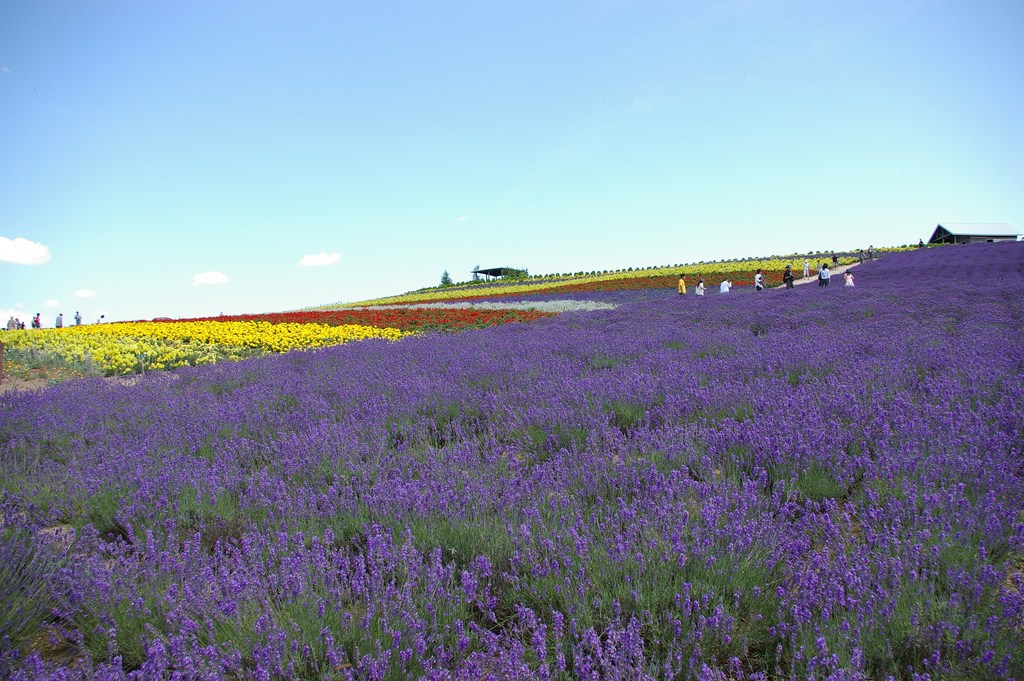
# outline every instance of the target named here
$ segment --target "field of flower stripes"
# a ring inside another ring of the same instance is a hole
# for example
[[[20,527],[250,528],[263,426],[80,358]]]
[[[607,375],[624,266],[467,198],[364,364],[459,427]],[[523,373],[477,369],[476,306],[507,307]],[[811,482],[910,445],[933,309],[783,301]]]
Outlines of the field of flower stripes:
[[[615,291],[618,307],[451,335],[423,334],[392,342],[370,340],[231,363],[150,374],[124,385],[90,378],[0,398],[0,676],[23,679],[286,678],[317,679],[1024,679],[1024,247],[1010,242],[896,253],[858,267],[856,288],[808,286],[731,295],[636,297]]]
[[[58,358],[68,365],[89,365],[105,375],[123,375],[232,361],[269,353],[314,348],[373,338],[395,340],[409,334],[398,329],[351,324],[342,325],[304,322],[276,323],[259,320],[221,321],[125,322],[67,327],[60,329],[37,329],[5,332],[2,338],[9,355],[23,357],[26,353]]]
[[[114,376],[213,364],[273,353],[316,348],[372,338],[396,340],[414,333],[429,331],[452,332],[518,322],[530,322],[556,313],[537,309],[465,308],[447,306],[440,308],[368,309],[257,314],[196,319],[100,324],[53,329],[4,332],[2,339],[10,357],[42,356],[57,359],[67,366],[92,368],[98,373]]]
[[[529,322],[553,314],[532,309],[460,307],[447,306],[433,307],[396,306],[388,308],[305,311],[211,318],[203,321],[229,322],[236,321],[252,321],[276,324],[290,323],[299,324],[315,324],[332,326],[355,325],[398,329],[404,331],[418,331],[433,330],[447,332],[486,327],[515,322]]]
[[[535,278],[469,282],[453,286],[430,288],[398,295],[352,303],[320,306],[326,308],[372,306],[419,303],[488,300],[539,294],[573,294],[601,291],[629,291],[655,289],[674,289],[681,274],[688,278],[691,286],[704,277],[707,287],[716,286],[728,277],[736,286],[752,286],[755,271],[762,269],[770,286],[780,284],[787,263],[800,273],[805,257],[811,260],[813,270],[829,259],[821,254],[798,256],[686,264],[585,274],[541,276]],[[836,260],[841,265],[852,264],[859,261],[857,257],[845,255]],[[907,251],[906,247],[884,249],[888,252]]]

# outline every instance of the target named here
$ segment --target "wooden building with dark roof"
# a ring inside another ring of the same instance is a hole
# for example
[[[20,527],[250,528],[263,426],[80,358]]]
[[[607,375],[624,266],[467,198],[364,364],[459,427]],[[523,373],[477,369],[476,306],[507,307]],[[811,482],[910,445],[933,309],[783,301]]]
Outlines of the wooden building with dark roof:
[[[1013,229],[1010,225],[1003,223],[950,223],[948,224],[938,224],[929,240],[928,244],[956,244],[1016,240],[1021,236],[1020,232]]]
[[[500,278],[519,278],[527,276],[527,271],[519,269],[507,267],[500,267],[496,268],[476,269],[470,273],[477,275],[483,275],[487,277]]]

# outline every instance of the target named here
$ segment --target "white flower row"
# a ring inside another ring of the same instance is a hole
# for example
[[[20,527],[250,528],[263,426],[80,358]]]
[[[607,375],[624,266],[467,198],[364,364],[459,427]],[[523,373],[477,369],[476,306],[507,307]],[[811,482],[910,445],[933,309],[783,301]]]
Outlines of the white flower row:
[[[506,303],[496,302],[465,302],[443,303],[421,303],[405,305],[391,305],[361,306],[356,309],[451,309],[474,309],[497,310],[507,309],[520,310],[533,310],[558,313],[581,311],[585,312],[615,309],[618,305],[610,303],[580,300],[565,299],[545,301],[511,301]]]

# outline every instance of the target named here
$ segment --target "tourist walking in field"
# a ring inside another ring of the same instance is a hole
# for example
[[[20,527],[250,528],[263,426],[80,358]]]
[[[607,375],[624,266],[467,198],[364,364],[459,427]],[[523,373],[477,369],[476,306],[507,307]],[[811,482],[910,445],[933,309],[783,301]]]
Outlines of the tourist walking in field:
[[[682,295],[686,293],[686,288],[685,275],[681,274],[679,278],[678,284],[677,286],[679,295]]]
[[[805,259],[803,267],[803,278],[808,278],[810,275],[810,266],[809,259]]]
[[[867,256],[869,260],[873,260],[874,251],[873,246],[874,245],[869,245],[868,249],[867,250]]]
[[[700,279],[696,288],[696,296],[705,296],[705,284],[704,279]]]
[[[33,329],[41,329],[41,316],[38,312],[32,320],[31,325]]]
[[[75,324],[76,326],[82,324],[82,317],[79,311],[76,311],[74,318]]]
[[[794,288],[794,277],[791,265],[786,265],[785,270],[783,276],[783,281],[786,288]]]
[[[732,286],[731,282],[727,279],[724,279],[720,285],[720,293],[724,294],[729,292]]]
[[[831,254],[832,267],[837,267],[838,265],[838,258],[833,251]]]
[[[844,274],[844,287],[854,287],[854,276],[851,272],[847,271]]]
[[[762,273],[762,269],[759,268],[755,274],[754,278],[755,290],[760,291],[764,289],[765,283],[765,279]]]
[[[59,328],[58,329],[63,327],[63,314],[59,313],[56,319],[55,326],[55,328]]]
[[[829,283],[830,279],[830,273],[829,268],[827,263],[823,263],[822,268],[820,274],[821,276],[822,286],[827,287]]]

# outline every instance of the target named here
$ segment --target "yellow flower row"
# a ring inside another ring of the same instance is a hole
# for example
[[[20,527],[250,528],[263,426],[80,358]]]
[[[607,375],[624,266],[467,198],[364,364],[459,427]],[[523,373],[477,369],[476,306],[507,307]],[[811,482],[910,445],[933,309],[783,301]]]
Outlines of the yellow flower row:
[[[256,321],[236,321],[230,322],[199,321],[195,322],[133,322],[78,326],[65,328],[6,332],[3,336],[4,345],[11,350],[27,350],[58,357],[69,363],[93,364],[106,375],[119,375],[235,360],[259,354],[325,346],[371,338],[395,340],[410,334],[396,329],[356,325],[331,326],[318,324],[274,324]]]
[[[571,284],[645,278],[684,274],[689,278],[696,278],[722,274],[733,275],[741,273],[751,276],[758,269],[781,272],[788,263],[798,270],[802,269],[804,255],[791,258],[773,258],[743,261],[729,261],[718,263],[707,263],[660,267],[638,270],[576,276],[540,281],[513,281],[506,285],[466,286],[421,291],[346,304],[351,307],[387,304],[398,304],[422,301],[441,301],[476,296],[499,296],[541,292]],[[853,257],[839,257],[839,264],[850,264],[858,260]],[[815,268],[819,260],[808,256]]]

